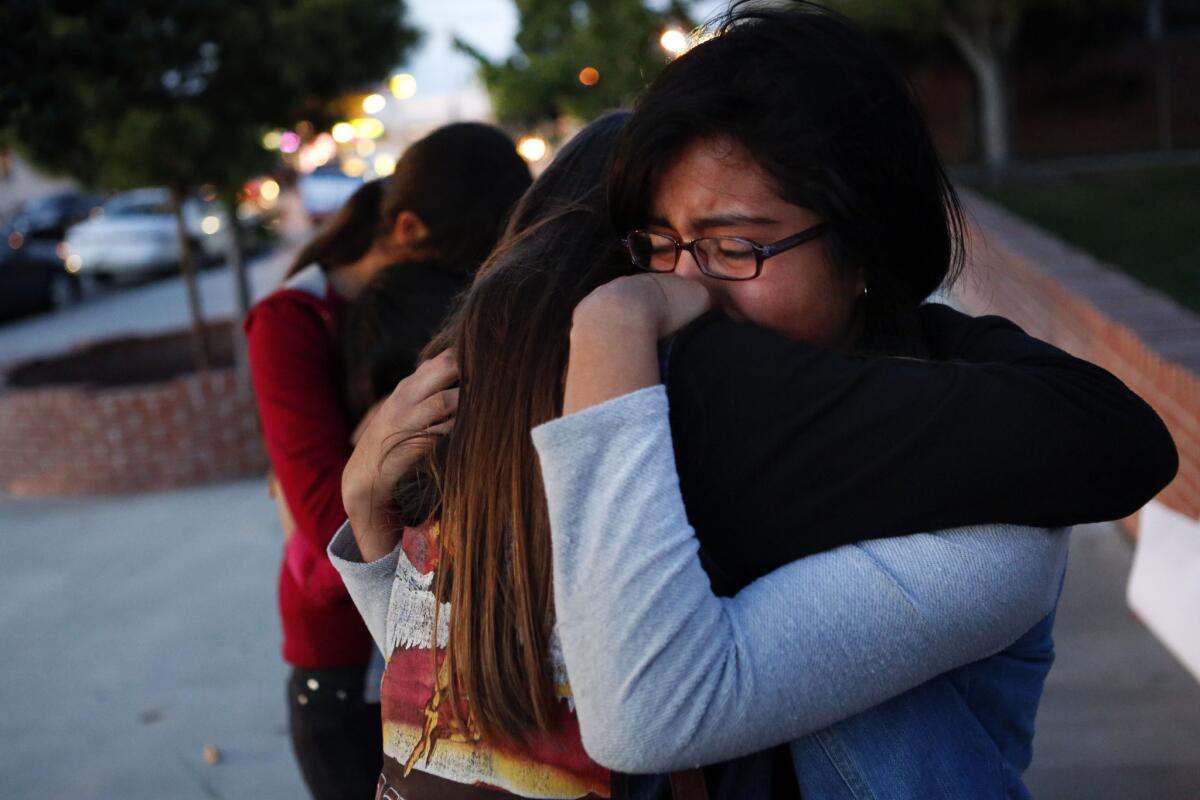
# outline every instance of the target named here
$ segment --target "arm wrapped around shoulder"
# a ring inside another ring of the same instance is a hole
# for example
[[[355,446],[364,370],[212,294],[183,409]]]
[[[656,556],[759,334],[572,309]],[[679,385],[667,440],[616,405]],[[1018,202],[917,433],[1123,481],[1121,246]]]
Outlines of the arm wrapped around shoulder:
[[[633,773],[671,770],[729,759],[800,737],[877,704],[946,671],[1002,650],[1053,609],[1065,561],[1066,533],[999,525],[879,540],[843,547],[800,560],[761,578],[730,599],[715,596],[697,556],[697,543],[682,503],[670,440],[665,393],[661,386],[642,390],[543,425],[534,431],[548,499],[553,538],[555,597],[559,631],[584,743],[591,757],[610,768]]]

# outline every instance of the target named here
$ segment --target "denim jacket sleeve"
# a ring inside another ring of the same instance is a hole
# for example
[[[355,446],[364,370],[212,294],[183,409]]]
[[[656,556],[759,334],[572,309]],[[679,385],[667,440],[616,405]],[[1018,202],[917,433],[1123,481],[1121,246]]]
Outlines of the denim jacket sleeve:
[[[1054,607],[1066,553],[1067,537],[1058,531],[1010,526],[985,526],[862,542],[801,559],[760,578],[731,598],[716,597],[697,556],[698,546],[679,492],[664,387],[657,385],[534,428],[550,514],[556,611],[563,651],[586,750],[601,764],[625,772],[659,772],[725,760],[801,737],[876,705],[955,667],[992,655],[1020,637]]]

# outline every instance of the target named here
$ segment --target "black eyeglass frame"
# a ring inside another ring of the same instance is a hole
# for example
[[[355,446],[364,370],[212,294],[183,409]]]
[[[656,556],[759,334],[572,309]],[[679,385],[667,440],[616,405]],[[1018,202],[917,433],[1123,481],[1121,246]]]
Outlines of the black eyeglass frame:
[[[682,244],[670,235],[637,229],[630,232],[619,241],[627,250],[634,266],[644,271],[659,273],[672,273],[677,268],[680,252],[690,253],[701,273],[714,279],[730,281],[743,281],[756,279],[762,272],[763,262],[767,259],[820,237],[827,231],[828,223],[822,221],[796,234],[766,245],[741,237],[724,236],[708,237],[701,237]],[[735,277],[711,273],[707,266],[697,254],[694,246],[699,242],[711,240],[735,241],[748,246],[755,254],[755,269],[753,274],[745,277]],[[645,234],[649,236],[657,236],[670,240],[675,246],[674,260],[670,269],[652,269],[639,264],[633,252],[631,237],[635,234]]]

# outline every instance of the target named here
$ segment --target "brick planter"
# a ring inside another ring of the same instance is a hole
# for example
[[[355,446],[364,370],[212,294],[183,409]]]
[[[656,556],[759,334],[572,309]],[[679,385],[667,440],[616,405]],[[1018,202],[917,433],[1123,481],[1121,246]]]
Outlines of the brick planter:
[[[220,367],[206,373],[187,372],[187,335],[179,333],[102,342],[56,359],[21,365],[7,371],[8,384],[0,393],[0,488],[11,494],[28,496],[73,495],[159,490],[263,474],[268,466],[258,429],[253,395],[232,370],[228,324],[209,329]]]
[[[972,193],[962,191],[966,210],[976,224],[971,237],[969,267],[954,292],[967,311],[974,314],[995,313],[1013,320],[1030,333],[1109,370],[1145,399],[1165,421],[1175,440],[1180,456],[1179,474],[1156,500],[1195,520],[1200,514],[1200,316],[1149,288]],[[1136,532],[1136,520],[1127,520],[1127,527]]]

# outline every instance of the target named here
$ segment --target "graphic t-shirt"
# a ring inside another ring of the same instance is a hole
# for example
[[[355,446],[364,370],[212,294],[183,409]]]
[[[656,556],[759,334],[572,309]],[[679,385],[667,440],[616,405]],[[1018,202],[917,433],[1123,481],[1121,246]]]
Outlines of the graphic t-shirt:
[[[590,759],[584,751],[557,636],[550,642],[558,703],[557,719],[551,731],[532,734],[526,742],[476,738],[470,730],[465,707],[457,716],[451,710],[443,661],[449,633],[450,604],[442,604],[437,613],[437,650],[432,640],[437,602],[432,589],[438,557],[438,528],[436,524],[405,531],[390,602],[387,650],[389,654],[381,688],[384,762],[377,798],[402,800],[494,798],[499,794],[531,798],[611,798],[611,772]]]

